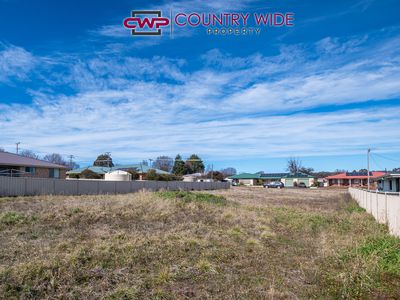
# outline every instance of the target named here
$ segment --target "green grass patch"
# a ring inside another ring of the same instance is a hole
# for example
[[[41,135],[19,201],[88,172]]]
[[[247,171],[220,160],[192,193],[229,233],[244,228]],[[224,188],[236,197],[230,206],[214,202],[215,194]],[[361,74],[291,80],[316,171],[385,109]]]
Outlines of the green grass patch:
[[[380,293],[388,295],[396,295],[399,290],[395,288],[396,283],[400,282],[400,239],[386,234],[365,239],[358,247],[345,249],[336,257],[331,257],[326,260],[324,265],[330,264],[337,268],[334,272],[326,270],[322,273],[327,288],[326,292],[335,298],[348,299],[359,299],[376,298],[371,295],[379,295]]]
[[[312,213],[299,209],[288,208],[282,207],[274,209],[274,222],[291,230],[300,231],[304,233],[311,231],[313,233],[318,233],[322,230],[332,225],[333,221],[331,216],[323,214],[317,213]]]
[[[379,266],[383,271],[388,273],[392,275],[400,276],[400,239],[392,236],[383,236],[385,237],[371,238],[366,240],[364,244],[358,249],[363,257],[367,259],[376,259]]]
[[[348,202],[344,208],[344,210],[350,213],[365,212],[365,209],[359,206],[355,201],[351,201],[349,204]]]
[[[12,226],[17,224],[24,223],[25,223],[31,218],[22,213],[11,211],[12,212],[8,212],[2,213],[0,215],[0,225]]]
[[[226,205],[227,201],[223,196],[203,193],[196,193],[185,191],[163,191],[161,192],[157,192],[156,194],[162,198],[166,199],[170,199],[182,201],[186,203],[195,202],[203,202],[220,205]]]

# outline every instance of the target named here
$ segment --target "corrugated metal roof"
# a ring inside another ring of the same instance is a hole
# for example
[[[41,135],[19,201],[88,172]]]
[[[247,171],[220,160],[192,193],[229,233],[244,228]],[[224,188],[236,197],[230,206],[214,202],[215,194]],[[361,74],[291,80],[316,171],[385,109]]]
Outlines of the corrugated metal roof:
[[[157,170],[156,171],[156,173],[161,174],[171,174],[162,170],[151,168],[149,166],[142,164],[130,164],[128,165],[120,165],[112,167],[111,167],[90,166],[86,167],[72,170],[67,172],[67,174],[79,174],[83,172],[84,170],[88,169],[98,174],[103,175],[106,173],[118,170],[121,170],[136,169],[138,173],[146,173],[151,169]]]
[[[288,173],[262,173],[260,176],[260,178],[267,179],[273,179],[282,178],[288,175]]]
[[[0,152],[0,165],[3,166],[19,166],[26,167],[24,166],[31,167],[53,168],[63,169],[67,169],[67,167],[65,166],[56,164],[41,160],[26,157],[12,153],[6,152]]]
[[[231,179],[258,179],[260,178],[260,174],[243,173],[241,174],[240,174],[229,177]]]

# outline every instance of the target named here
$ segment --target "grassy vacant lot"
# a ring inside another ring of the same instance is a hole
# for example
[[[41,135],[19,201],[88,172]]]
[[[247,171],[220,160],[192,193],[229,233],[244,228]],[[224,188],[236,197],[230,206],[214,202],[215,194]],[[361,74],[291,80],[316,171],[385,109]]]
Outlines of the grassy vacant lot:
[[[345,192],[329,190],[266,190],[259,188],[236,188],[231,190],[206,193],[165,192],[107,196],[0,198],[0,297],[7,298],[143,299],[198,298],[251,299],[300,298],[400,298],[400,241],[388,235],[385,226],[379,225],[353,202]]]

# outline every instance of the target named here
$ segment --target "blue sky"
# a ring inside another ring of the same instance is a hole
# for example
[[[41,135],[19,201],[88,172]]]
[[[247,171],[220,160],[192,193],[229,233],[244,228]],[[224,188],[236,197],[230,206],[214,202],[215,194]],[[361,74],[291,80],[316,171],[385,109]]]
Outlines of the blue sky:
[[[299,157],[305,165],[319,170],[360,169],[366,166],[366,149],[370,147],[376,155],[371,164],[376,169],[400,167],[400,22],[398,16],[400,2],[395,0],[323,1],[251,1],[94,1],[0,0],[0,146],[12,152],[19,140],[23,149],[31,149],[40,154],[58,152],[64,155],[73,154],[81,165],[89,164],[100,153],[110,151],[115,161],[121,163],[134,162],[159,156],[197,153],[216,168],[232,166],[241,171],[285,171],[287,157]],[[166,30],[161,37],[132,37],[121,22],[134,9],[161,9],[166,16],[171,12],[294,12],[295,27],[262,28],[259,36],[208,36],[203,28],[176,30],[172,39]]]

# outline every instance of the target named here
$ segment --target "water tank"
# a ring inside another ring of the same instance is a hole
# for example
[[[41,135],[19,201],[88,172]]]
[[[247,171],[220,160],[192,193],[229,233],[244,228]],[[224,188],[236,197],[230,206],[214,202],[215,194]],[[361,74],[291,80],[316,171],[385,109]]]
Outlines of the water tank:
[[[107,181],[131,181],[132,179],[132,175],[129,173],[125,171],[120,170],[116,170],[105,174],[105,175],[104,179]]]

